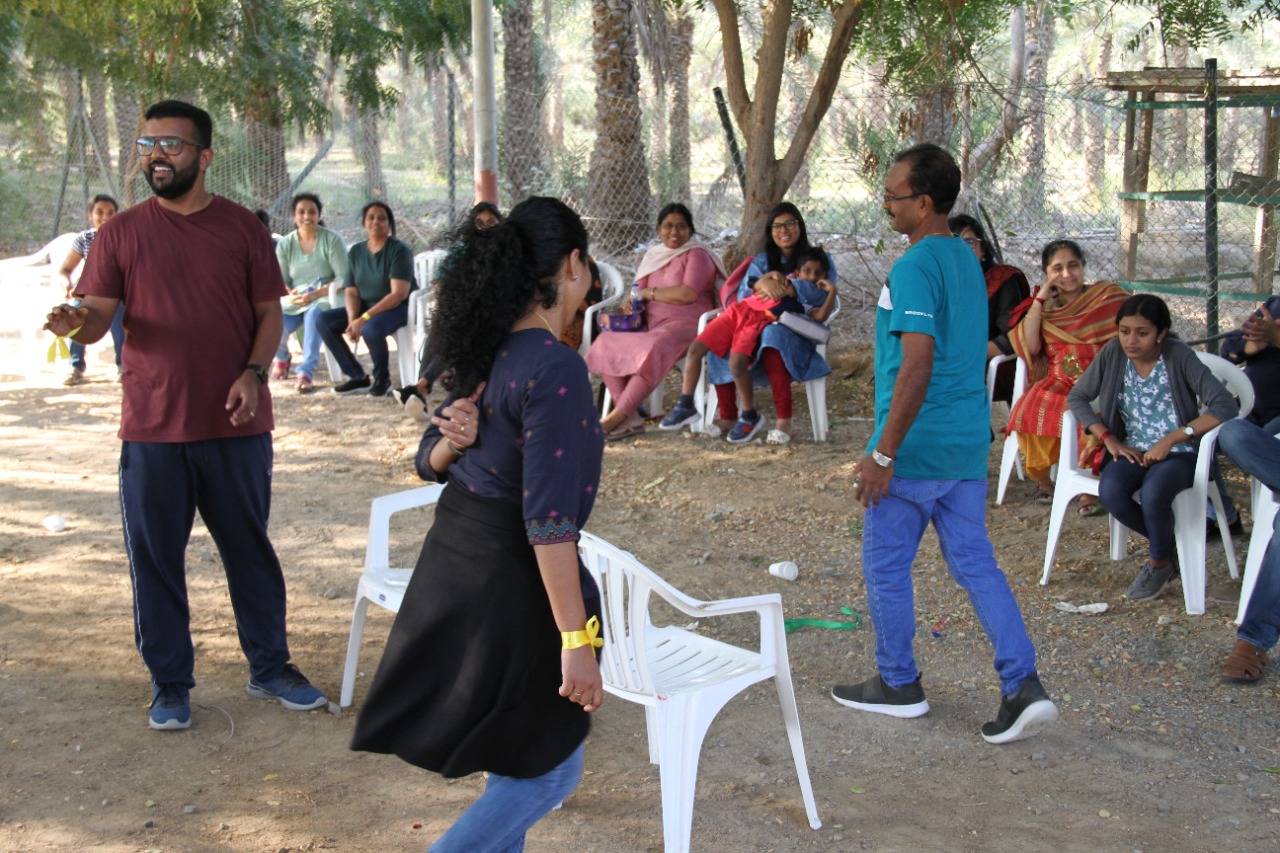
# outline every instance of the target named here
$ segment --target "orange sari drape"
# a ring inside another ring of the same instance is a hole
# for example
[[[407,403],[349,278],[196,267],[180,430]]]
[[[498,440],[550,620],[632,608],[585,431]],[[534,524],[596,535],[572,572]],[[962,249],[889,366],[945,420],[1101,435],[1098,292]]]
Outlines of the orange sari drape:
[[[1045,307],[1041,315],[1041,345],[1039,353],[1031,357],[1027,344],[1025,320],[1010,330],[1009,338],[1015,352],[1028,365],[1028,380],[1032,383],[1014,406],[1010,416],[1009,430],[1028,435],[1060,436],[1062,416],[1067,406],[1067,396],[1077,379],[1089,366],[1102,346],[1116,335],[1116,313],[1129,294],[1111,282],[1099,282],[1088,288],[1070,305],[1058,308]]]

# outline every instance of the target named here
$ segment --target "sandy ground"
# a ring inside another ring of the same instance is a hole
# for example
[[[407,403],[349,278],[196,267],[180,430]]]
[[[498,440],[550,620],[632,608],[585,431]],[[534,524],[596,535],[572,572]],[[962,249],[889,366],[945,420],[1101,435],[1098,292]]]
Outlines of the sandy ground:
[[[843,709],[827,696],[832,683],[866,678],[874,666],[869,620],[850,632],[804,628],[788,637],[805,741],[823,829],[808,828],[774,693],[766,684],[748,691],[718,716],[702,749],[692,836],[693,850],[1236,851],[1280,848],[1280,679],[1274,671],[1250,688],[1221,684],[1215,674],[1230,645],[1238,585],[1227,576],[1221,545],[1209,545],[1209,612],[1188,618],[1177,585],[1157,603],[1129,605],[1122,593],[1141,561],[1138,541],[1121,564],[1108,561],[1102,520],[1070,518],[1050,587],[1037,585],[1048,518],[1026,484],[1015,484],[1004,507],[990,507],[990,530],[1039,649],[1043,679],[1063,712],[1060,723],[1033,740],[992,748],[977,733],[999,702],[989,646],[929,534],[917,562],[918,653],[933,712],[905,722]],[[130,592],[115,492],[120,389],[99,345],[91,349],[91,384],[64,389],[62,365],[48,367],[27,315],[0,336],[0,750],[0,851],[408,851],[424,849],[480,790],[480,778],[446,781],[390,758],[350,752],[346,745],[391,619],[371,610],[354,707],[340,713],[294,713],[250,698],[216,550],[198,521],[187,554],[197,660],[192,729],[162,734],[146,728],[147,675],[132,644]],[[839,619],[841,606],[866,611],[858,558],[861,519],[846,472],[868,434],[870,377],[865,354],[845,338],[833,348],[830,442],[809,441],[806,399],[797,388],[798,440],[788,448],[742,447],[655,431],[607,449],[601,493],[588,529],[629,550],[690,595],[709,599],[780,591],[788,616]],[[372,497],[416,485],[410,462],[420,430],[389,400],[296,395],[286,387],[278,392],[273,537],[289,578],[291,646],[301,668],[336,700]],[[587,774],[575,795],[529,834],[528,851],[661,851],[662,821],[657,767],[648,764],[642,709],[611,698],[597,715],[587,749]],[[394,560],[410,566],[430,518],[410,513],[394,530]],[[735,617],[703,630],[729,641],[749,643],[754,625]],[[1054,602],[1110,602],[1111,611],[1098,618],[1061,614]],[[794,584],[768,575],[766,565],[785,558],[801,565]],[[49,533],[41,521],[64,515],[67,529]],[[928,629],[949,618],[938,639]]]

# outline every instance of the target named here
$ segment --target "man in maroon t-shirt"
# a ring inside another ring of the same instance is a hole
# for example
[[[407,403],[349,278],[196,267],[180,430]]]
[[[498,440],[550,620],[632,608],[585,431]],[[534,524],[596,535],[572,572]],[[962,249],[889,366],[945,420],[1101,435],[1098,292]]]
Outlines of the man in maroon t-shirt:
[[[55,307],[45,328],[87,344],[101,338],[122,301],[126,345],[123,352],[120,487],[125,540],[133,586],[136,643],[153,679],[149,726],[163,731],[190,727],[189,689],[195,685],[185,574],[185,551],[197,510],[216,542],[225,568],[241,646],[251,665],[247,693],[300,711],[321,707],[328,701],[290,662],[285,625],[285,585],[281,567],[267,534],[270,500],[273,416],[265,369],[278,345],[283,327],[280,299],[286,292],[268,233],[249,210],[205,190],[205,173],[213,161],[211,117],[204,110],[179,101],[162,101],[146,110],[144,135],[136,141],[145,176],[156,197],[119,214],[98,232],[91,258],[76,290],[80,305]]]

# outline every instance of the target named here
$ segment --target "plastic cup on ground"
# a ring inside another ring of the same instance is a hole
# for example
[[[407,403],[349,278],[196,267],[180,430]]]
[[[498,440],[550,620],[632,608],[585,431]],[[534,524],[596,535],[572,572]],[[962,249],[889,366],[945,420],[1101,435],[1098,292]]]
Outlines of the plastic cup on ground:
[[[781,561],[773,564],[769,566],[769,573],[777,577],[782,578],[788,581],[795,581],[798,575],[798,567],[796,563],[792,561]]]

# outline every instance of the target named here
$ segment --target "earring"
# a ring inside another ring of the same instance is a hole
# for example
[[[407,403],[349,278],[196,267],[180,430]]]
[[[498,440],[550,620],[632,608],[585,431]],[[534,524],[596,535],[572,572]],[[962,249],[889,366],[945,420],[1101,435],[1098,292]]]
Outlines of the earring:
[[[581,278],[579,274],[575,274],[572,279],[573,281],[577,281]]]

